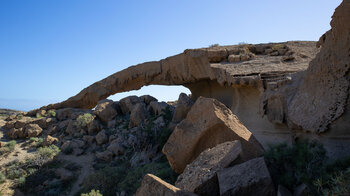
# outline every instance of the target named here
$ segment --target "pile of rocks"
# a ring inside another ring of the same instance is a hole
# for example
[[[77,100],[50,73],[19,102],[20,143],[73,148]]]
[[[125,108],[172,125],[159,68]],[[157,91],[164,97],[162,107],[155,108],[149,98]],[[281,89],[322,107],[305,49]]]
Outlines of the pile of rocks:
[[[165,192],[169,195],[199,195],[203,196],[210,195],[257,195],[276,195],[275,188],[264,160],[261,156],[264,150],[260,144],[251,133],[227,107],[215,99],[199,97],[188,113],[186,118],[178,124],[165,145],[164,144],[163,152],[167,157],[171,166],[176,172],[180,174],[174,186],[165,183],[160,179],[151,175],[147,175],[144,180],[136,195],[161,195]]]

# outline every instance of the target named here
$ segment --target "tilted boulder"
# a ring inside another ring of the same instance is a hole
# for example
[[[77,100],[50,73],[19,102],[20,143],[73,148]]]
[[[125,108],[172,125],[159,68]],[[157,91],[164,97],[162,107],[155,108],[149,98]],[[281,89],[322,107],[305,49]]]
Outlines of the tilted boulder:
[[[215,147],[217,145],[224,142],[238,140],[242,143],[243,152],[241,157],[242,161],[248,160],[256,157],[262,154],[263,150],[261,145],[252,134],[227,107],[215,99],[199,97],[188,113],[186,118],[178,124],[166,143],[163,148],[163,152],[167,157],[172,168],[178,173],[182,173],[187,164],[191,163],[200,153],[209,148]]]
[[[256,158],[243,163],[223,170],[217,173],[220,190],[220,195],[225,196],[242,196],[240,195],[249,196],[253,196],[257,195],[262,196],[274,196],[276,195],[273,183],[266,165],[263,157],[259,158]]]
[[[135,196],[185,196],[196,196],[196,194],[195,194],[181,190],[178,188],[170,184],[151,174],[146,174],[148,175],[145,175],[140,188],[139,188],[135,194]]]
[[[96,107],[94,112],[93,112],[101,121],[106,122],[110,121],[112,119],[117,115],[117,111],[114,106],[114,102],[112,100],[104,99],[106,100],[101,100]]]
[[[178,188],[188,191],[196,193],[202,196],[205,195],[218,195],[219,191],[217,179],[211,179],[216,177],[216,172],[217,172],[230,165],[239,155],[242,151],[241,142],[237,140],[235,141],[222,143],[213,148],[204,151],[191,163],[187,165],[184,171],[178,178],[175,184]],[[208,183],[209,180],[213,181],[213,183]]]

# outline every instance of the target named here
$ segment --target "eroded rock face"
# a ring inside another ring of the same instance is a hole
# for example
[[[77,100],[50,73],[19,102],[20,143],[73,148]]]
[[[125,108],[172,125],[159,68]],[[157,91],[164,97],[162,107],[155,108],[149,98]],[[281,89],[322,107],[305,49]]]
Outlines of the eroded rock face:
[[[136,196],[151,196],[149,195],[156,196],[196,196],[196,194],[180,190],[180,189],[167,183],[159,178],[151,174],[147,174],[144,178],[141,186],[137,191],[135,195]]]
[[[172,121],[176,123],[177,123],[184,119],[186,116],[188,112],[193,104],[193,100],[187,95],[185,93],[181,93],[179,96]]]
[[[332,29],[322,36],[319,43],[322,47],[315,59],[311,61],[309,66],[304,75],[300,85],[292,100],[288,106],[288,118],[291,123],[304,129],[316,132],[324,132],[332,122],[344,113],[346,104],[349,97],[349,91],[350,83],[349,79],[350,61],[350,0],[344,0],[336,10],[332,18],[331,25]]]
[[[238,141],[227,142],[220,144],[213,148],[204,151],[191,163],[187,165],[184,171],[178,178],[175,185],[181,189],[192,192],[198,192],[202,193],[206,192],[206,195],[217,195],[215,191],[219,191],[215,182],[211,187],[207,187],[212,183],[205,183],[215,177],[216,173],[222,169],[228,166],[238,157],[242,150],[241,142],[237,140]],[[205,191],[199,190],[201,185],[205,184]],[[211,193],[208,193],[210,189]]]
[[[262,147],[252,134],[225,105],[214,99],[209,98],[199,97],[188,113],[186,119],[182,121],[178,124],[166,143],[163,148],[163,152],[167,157],[172,168],[178,173],[182,173],[187,164],[191,163],[200,153],[209,148],[215,147],[217,145],[228,141],[239,140],[242,144],[243,152],[241,156],[242,160],[248,160],[259,156],[263,151]]]
[[[218,172],[218,178],[220,190],[220,195],[227,196],[238,196],[242,195],[253,196],[257,195],[266,196],[272,196],[276,195],[273,183],[266,165],[264,159],[265,158],[256,158],[238,165],[228,168]]]

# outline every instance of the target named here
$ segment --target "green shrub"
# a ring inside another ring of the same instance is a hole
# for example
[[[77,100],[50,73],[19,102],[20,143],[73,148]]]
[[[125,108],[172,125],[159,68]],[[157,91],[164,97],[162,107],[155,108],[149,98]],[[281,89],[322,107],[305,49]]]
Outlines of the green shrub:
[[[323,178],[320,178],[314,181],[314,184],[317,188],[318,193],[321,195],[350,195],[350,167],[344,171],[336,172]]]
[[[3,146],[5,147],[0,148],[0,155],[9,153],[13,151],[15,147],[16,143],[16,141],[14,140],[12,140],[8,142]]]
[[[4,183],[6,180],[6,178],[4,174],[0,172],[0,184]]]
[[[53,110],[49,110],[47,113],[47,116],[50,117],[56,117],[56,113],[55,110],[51,109]]]
[[[38,153],[40,157],[42,157],[46,159],[51,159],[55,157],[60,151],[60,150],[57,146],[53,145],[49,145],[51,146],[44,147],[40,147],[37,152]]]
[[[44,139],[42,138],[35,137],[31,137],[29,140],[29,142],[33,145],[37,147],[41,145],[42,144]]]
[[[122,165],[118,167],[110,167],[108,166],[93,173],[88,176],[83,182],[83,189],[84,191],[88,191],[93,189],[97,190],[101,190],[102,194],[106,196],[114,196],[117,191],[118,191],[117,188],[116,184],[121,181],[124,177],[126,173],[127,169],[127,167],[123,167]]]
[[[94,118],[94,116],[93,115],[89,113],[84,113],[86,114],[79,115],[74,124],[77,128],[78,127],[82,128],[87,126]]]
[[[13,151],[15,147],[16,143],[16,141],[14,140],[13,140],[9,141],[9,142],[5,144],[5,147],[9,148],[10,151]]]
[[[321,145],[314,142],[302,141],[298,142],[290,147],[285,144],[281,144],[272,146],[267,150],[264,156],[275,184],[281,184],[293,191],[294,186],[304,183],[311,186],[316,179],[320,177],[325,169],[326,157],[326,153],[325,149]]]
[[[98,189],[96,192],[93,188],[89,193],[81,194],[81,196],[103,196]]]

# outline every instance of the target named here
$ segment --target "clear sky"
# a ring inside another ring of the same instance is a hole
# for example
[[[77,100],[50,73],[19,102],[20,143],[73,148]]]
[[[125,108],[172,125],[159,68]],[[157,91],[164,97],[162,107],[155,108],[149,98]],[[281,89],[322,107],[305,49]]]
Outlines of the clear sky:
[[[329,24],[335,8],[340,4],[341,0],[295,0],[291,1],[265,0],[159,0],[155,1],[109,0],[0,0],[0,108],[9,108],[27,110],[46,104],[64,100],[74,95],[87,86],[131,65],[153,60],[158,60],[182,52],[187,48],[206,47],[215,43],[222,45],[230,45],[242,42],[253,43],[276,42],[294,40],[317,40],[326,31],[331,28]],[[116,100],[131,94],[141,95],[150,94],[161,100],[175,100],[180,92],[190,93],[187,89],[180,87],[171,87],[149,86],[135,92],[123,93],[110,97]]]

